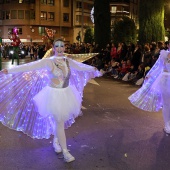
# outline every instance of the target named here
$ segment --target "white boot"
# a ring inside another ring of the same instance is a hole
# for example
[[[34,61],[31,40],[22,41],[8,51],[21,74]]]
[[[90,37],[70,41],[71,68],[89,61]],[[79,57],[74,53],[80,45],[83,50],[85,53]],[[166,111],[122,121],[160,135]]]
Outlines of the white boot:
[[[64,160],[69,163],[70,162],[74,161],[75,159],[69,152],[68,150],[64,149],[63,152]]]
[[[167,122],[164,128],[165,133],[170,135],[170,122]]]
[[[58,140],[59,139],[54,137],[53,142],[53,146],[55,150],[55,152],[59,153],[62,152],[62,149],[58,141]]]

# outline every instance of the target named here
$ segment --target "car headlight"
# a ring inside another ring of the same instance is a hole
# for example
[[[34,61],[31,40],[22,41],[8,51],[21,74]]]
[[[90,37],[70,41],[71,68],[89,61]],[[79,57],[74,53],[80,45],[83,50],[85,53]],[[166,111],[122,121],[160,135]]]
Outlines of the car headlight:
[[[21,54],[24,54],[24,51],[21,51]]]
[[[8,52],[11,54],[14,54],[14,51],[12,50]]]

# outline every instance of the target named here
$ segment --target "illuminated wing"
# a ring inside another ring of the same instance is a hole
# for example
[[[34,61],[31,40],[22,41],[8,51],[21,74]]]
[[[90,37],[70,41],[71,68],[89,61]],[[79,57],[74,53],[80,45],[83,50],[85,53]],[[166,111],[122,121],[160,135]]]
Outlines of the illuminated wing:
[[[162,96],[161,96],[159,84],[161,72],[163,71],[163,62],[165,58],[167,55],[167,51],[163,50],[163,52],[162,50],[158,59],[154,65],[148,73],[147,76],[149,76],[149,79],[144,82],[141,88],[134,93],[128,98],[133,105],[141,109],[146,111],[155,112],[159,111],[162,107]]]
[[[88,60],[93,58],[94,57],[100,53],[93,53],[79,54],[66,54],[65,52],[65,54],[67,57],[79,62],[84,62]]]
[[[71,71],[70,84],[72,84],[76,87],[79,92],[80,92],[81,96],[83,96],[83,90],[85,86],[91,78],[92,80],[93,78],[102,76],[102,74],[96,69],[95,71],[94,67],[84,64],[68,58],[68,60],[69,62]],[[71,67],[73,64],[74,66],[75,67]]]
[[[93,53],[79,54],[72,54],[64,53],[64,56],[68,56],[67,57],[79,62],[83,62],[88,60],[99,54],[100,53]],[[52,49],[49,49],[45,54],[43,58],[44,59],[45,58],[49,58],[54,55],[54,51],[53,53]]]
[[[50,79],[49,80],[48,71],[43,69],[42,70],[32,71],[27,72],[23,73],[9,74],[6,75],[1,72],[0,73],[0,120],[2,124],[12,129],[19,131],[21,131],[31,137],[40,139],[43,138],[49,138],[52,133],[53,135],[53,130],[54,122],[53,117],[50,116],[45,118],[40,115],[37,111],[33,102],[33,97],[47,85]],[[73,122],[74,124],[74,119],[71,119],[66,122],[65,123],[65,128],[69,127]]]

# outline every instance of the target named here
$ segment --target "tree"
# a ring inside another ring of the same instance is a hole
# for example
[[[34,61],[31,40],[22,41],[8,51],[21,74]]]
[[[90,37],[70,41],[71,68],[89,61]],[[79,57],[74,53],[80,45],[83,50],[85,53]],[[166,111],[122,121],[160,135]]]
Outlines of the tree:
[[[112,35],[113,37],[113,41],[116,45],[117,44],[120,42],[125,42],[127,44],[133,42],[131,43],[136,43],[137,36],[135,23],[133,19],[131,19],[128,17],[122,17],[122,18],[116,21],[115,22],[113,27],[113,31]]]
[[[170,31],[168,30],[165,31],[165,35],[169,41],[170,38]]]
[[[84,42],[87,43],[91,43],[92,44],[94,40],[94,31],[91,27],[87,27],[85,33],[84,38]]]
[[[94,0],[94,32],[94,37],[95,43],[99,45],[99,47],[104,48],[105,48],[108,43],[110,43],[110,36],[111,38],[110,29],[110,0]]]
[[[151,1],[145,0],[141,0],[139,6],[139,41],[141,44],[154,42],[163,41],[164,41],[165,34],[164,21],[164,0],[149,0]]]

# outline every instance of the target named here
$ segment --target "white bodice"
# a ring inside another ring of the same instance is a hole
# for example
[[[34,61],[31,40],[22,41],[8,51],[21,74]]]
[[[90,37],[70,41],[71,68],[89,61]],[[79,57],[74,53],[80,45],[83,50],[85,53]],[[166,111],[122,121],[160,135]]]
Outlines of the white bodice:
[[[52,61],[53,67],[52,71],[50,75],[51,81],[50,86],[53,87],[63,88],[68,86],[69,85],[70,69],[69,64],[66,58],[62,57],[63,58],[56,58],[58,59],[54,58]],[[56,82],[58,79],[59,83],[59,84],[54,83],[56,79]]]

